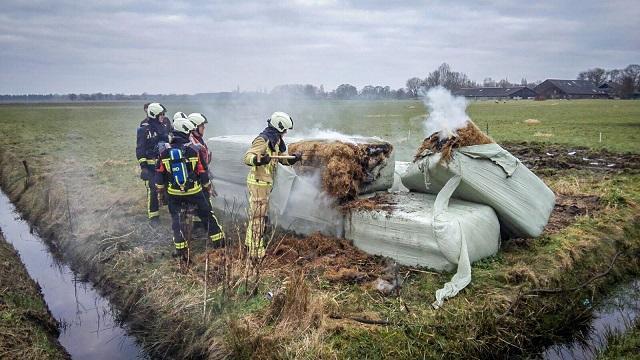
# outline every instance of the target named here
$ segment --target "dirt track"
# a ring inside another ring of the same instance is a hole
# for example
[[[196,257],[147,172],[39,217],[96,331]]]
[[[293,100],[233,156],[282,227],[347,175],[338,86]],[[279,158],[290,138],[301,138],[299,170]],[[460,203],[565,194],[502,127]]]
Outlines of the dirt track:
[[[629,170],[636,172],[640,169],[640,154],[626,153],[615,153],[604,150],[594,150],[583,147],[574,147],[565,145],[521,142],[523,143],[504,143],[500,145],[521,160],[526,166],[532,170],[553,169],[577,169],[597,171],[618,172]]]

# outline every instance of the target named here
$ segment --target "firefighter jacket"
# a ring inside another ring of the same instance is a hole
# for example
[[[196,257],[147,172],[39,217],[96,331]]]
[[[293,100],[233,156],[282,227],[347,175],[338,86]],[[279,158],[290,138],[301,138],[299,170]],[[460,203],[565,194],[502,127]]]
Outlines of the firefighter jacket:
[[[245,154],[244,159],[245,164],[252,167],[247,177],[247,183],[253,185],[261,185],[270,186],[273,182],[273,176],[276,166],[278,161],[284,165],[291,165],[287,159],[272,159],[269,164],[259,166],[255,165],[255,161],[259,159],[266,153],[270,156],[287,155],[286,145],[280,134],[277,130],[271,127],[267,127],[259,136],[254,139],[251,146]]]
[[[198,131],[193,131],[190,136],[191,142],[195,144],[200,146],[200,158],[207,172],[209,172],[209,167],[212,159],[212,155],[208,148],[205,140],[196,132]]]
[[[146,118],[137,130],[136,156],[141,166],[145,165],[155,166],[159,153],[158,145],[163,142],[168,143],[169,141],[169,125],[166,120],[163,124],[157,118]]]
[[[166,186],[168,195],[175,195],[179,196],[196,194],[202,191],[203,186],[209,186],[209,180],[208,174],[199,156],[200,149],[199,145],[191,143],[188,135],[178,132],[174,132],[170,146],[162,151],[156,167],[156,182],[158,189],[164,189]],[[176,166],[184,172],[185,178],[185,183],[181,185],[176,182]],[[180,149],[182,154],[181,158],[172,157],[172,149]]]

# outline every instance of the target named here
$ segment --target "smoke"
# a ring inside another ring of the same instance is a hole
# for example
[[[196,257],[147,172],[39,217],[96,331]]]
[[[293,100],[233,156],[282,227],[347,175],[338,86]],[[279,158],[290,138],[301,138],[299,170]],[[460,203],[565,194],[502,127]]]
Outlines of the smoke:
[[[323,129],[316,127],[309,130],[304,130],[300,133],[295,135],[295,139],[293,140],[298,140],[298,138],[308,140],[333,140],[342,142],[355,144],[369,141],[374,140],[382,141],[382,139],[375,137],[359,135],[347,135],[332,129]]]
[[[453,96],[450,91],[442,87],[438,86],[428,90],[424,96],[424,105],[428,108],[429,114],[424,124],[425,135],[428,137],[439,131],[439,138],[442,140],[455,134],[455,130],[462,128],[466,126],[466,122],[470,120],[465,111],[468,104],[465,98]]]
[[[320,169],[303,175],[298,174],[292,169],[288,167],[279,167],[276,178],[276,183],[270,199],[272,210],[277,225],[301,234],[307,235],[317,231],[330,236],[340,236],[342,232],[342,216],[336,208],[335,200],[322,190]]]

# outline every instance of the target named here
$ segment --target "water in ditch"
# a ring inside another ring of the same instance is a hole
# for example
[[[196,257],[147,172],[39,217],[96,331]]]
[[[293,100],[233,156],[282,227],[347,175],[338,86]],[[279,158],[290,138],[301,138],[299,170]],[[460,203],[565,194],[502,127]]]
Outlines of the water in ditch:
[[[607,346],[607,335],[614,333],[625,333],[636,321],[640,321],[640,280],[636,280],[629,283],[621,285],[616,289],[598,306],[593,310],[593,319],[585,336],[571,342],[552,346],[545,351],[541,356],[546,360],[569,359],[594,359],[600,350],[604,350]],[[586,299],[585,306],[589,306]]]
[[[110,359],[146,359],[147,357],[122,325],[116,321],[113,306],[95,290],[91,283],[78,280],[75,273],[65,264],[55,259],[42,239],[30,230],[29,224],[21,218],[5,194],[0,191],[0,227],[6,239],[18,252],[31,277],[40,284],[46,302],[53,315],[62,325],[59,341],[73,359],[89,359],[93,360]]]

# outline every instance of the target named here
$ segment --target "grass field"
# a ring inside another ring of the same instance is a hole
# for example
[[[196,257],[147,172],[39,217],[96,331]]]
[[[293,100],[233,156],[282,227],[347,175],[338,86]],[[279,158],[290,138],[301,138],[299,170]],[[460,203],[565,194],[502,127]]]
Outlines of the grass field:
[[[367,284],[354,281],[330,281],[322,271],[310,273],[299,285],[306,303],[282,306],[295,309],[307,322],[273,320],[274,305],[261,296],[247,297],[232,293],[230,305],[215,305],[210,323],[202,323],[202,279],[196,273],[180,273],[167,255],[171,245],[166,213],[163,209],[163,228],[158,233],[147,226],[144,214],[144,193],[134,155],[135,130],[143,116],[141,103],[100,103],[88,104],[0,105],[0,182],[29,220],[37,224],[45,235],[56,235],[59,246],[81,270],[89,274],[136,323],[135,329],[151,352],[198,355],[209,353],[232,354],[239,357],[298,357],[395,358],[437,357],[443,354],[472,354],[473,358],[519,353],[563,337],[568,324],[588,318],[589,312],[580,305],[586,295],[597,300],[612,284],[640,273],[640,265],[632,260],[640,249],[640,220],[637,215],[640,202],[640,178],[637,172],[610,173],[569,170],[546,171],[544,179],[557,195],[575,199],[596,197],[596,206],[571,218],[571,222],[538,238],[505,243],[498,255],[473,265],[473,283],[440,312],[430,308],[432,293],[448,280],[449,275],[406,270],[406,282],[398,297],[381,295]],[[498,141],[536,141],[605,148],[618,152],[639,152],[640,101],[527,101],[471,103],[468,114]],[[297,135],[315,127],[386,138],[396,146],[398,160],[409,160],[423,137],[422,124],[426,111],[419,101],[378,102],[348,101],[270,103],[166,104],[170,111],[203,111],[210,120],[208,136],[238,133],[259,133],[272,110],[288,110],[293,116]],[[526,289],[576,286],[607,268],[616,251],[630,257],[617,261],[611,275],[577,291],[545,296],[526,296]],[[282,282],[288,273],[284,272],[262,279],[259,295]],[[29,187],[23,185],[22,159],[27,160],[33,174]],[[353,316],[387,320],[385,325],[372,325],[349,320]],[[528,118],[541,121],[533,126],[523,122]]]
[[[294,136],[307,133],[314,128],[333,129],[344,133],[383,137],[396,145],[398,160],[409,160],[424,136],[423,123],[426,111],[421,101],[298,101],[277,103],[255,102],[233,102],[202,104],[192,103],[167,103],[170,115],[177,111],[206,113],[211,122],[207,135],[256,134],[263,128],[266,119],[275,109],[291,112],[295,122]],[[468,113],[478,126],[489,133],[497,141],[529,141],[558,143],[607,149],[618,152],[640,152],[640,101],[588,100],[571,101],[561,100],[544,101],[472,102],[468,108]],[[86,140],[99,147],[92,153],[105,154],[117,148],[131,154],[135,145],[134,137],[135,129],[144,116],[141,103],[89,103],[76,104],[0,105],[0,119],[3,131],[11,131],[13,126],[22,130],[10,135],[17,141],[24,138],[30,140],[34,133],[28,129],[35,128],[39,134],[48,134],[41,139],[44,143],[66,140],[83,144]],[[526,119],[537,119],[539,124],[525,124]]]

